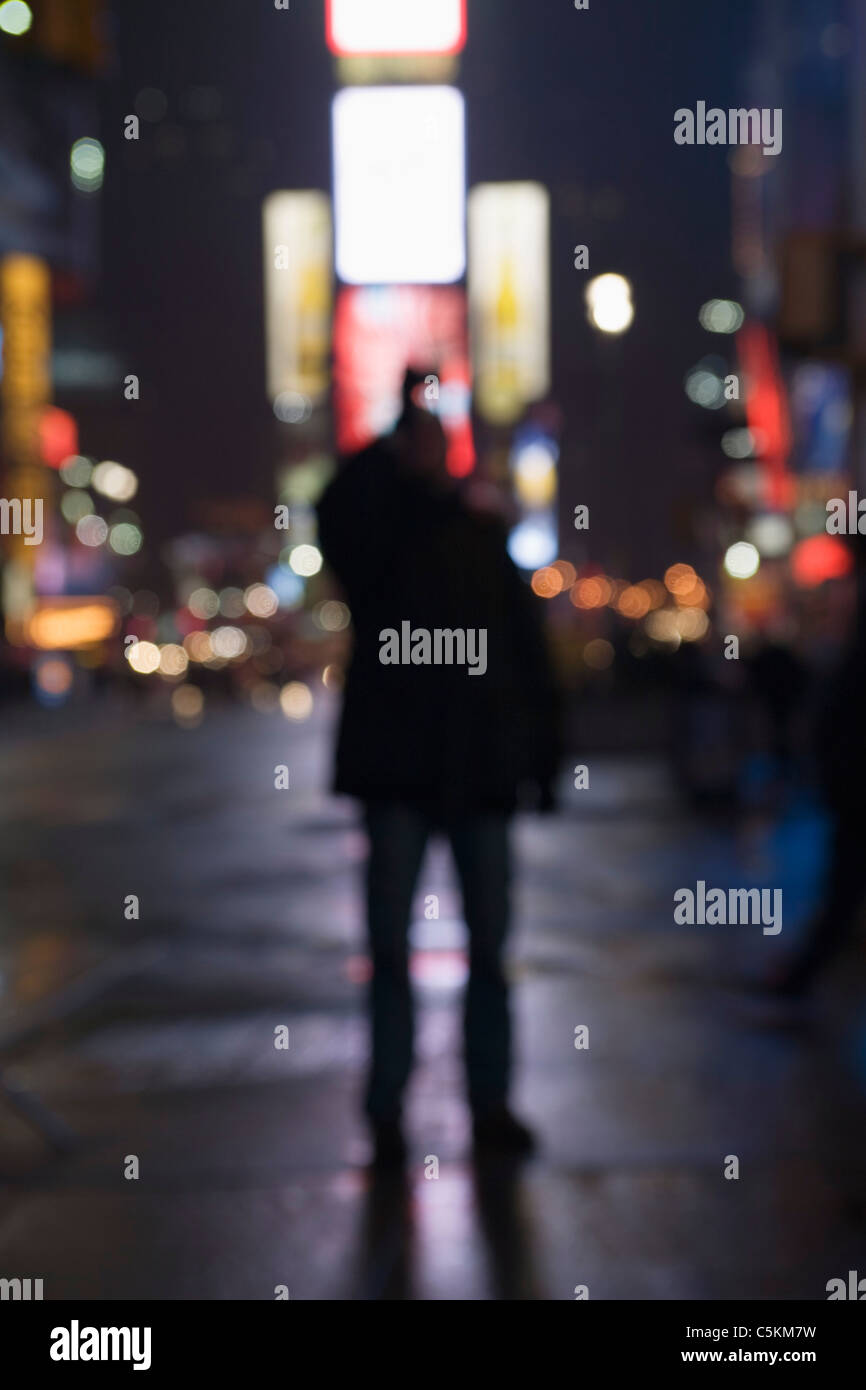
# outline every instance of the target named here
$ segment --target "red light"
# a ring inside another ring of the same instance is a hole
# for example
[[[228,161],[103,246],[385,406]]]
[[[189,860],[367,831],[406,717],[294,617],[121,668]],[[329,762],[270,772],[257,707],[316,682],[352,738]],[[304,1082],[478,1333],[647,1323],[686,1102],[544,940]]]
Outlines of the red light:
[[[466,15],[465,0],[439,0],[439,14],[433,0],[400,0],[399,8],[390,0],[326,0],[326,30],[328,46],[336,56],[382,56],[405,57],[421,55],[448,56],[461,52],[466,40]],[[400,44],[396,48],[387,36],[394,33],[394,23],[399,23]],[[446,7],[453,11],[453,23],[442,23]],[[450,37],[444,38],[450,27]]]
[[[48,407],[43,412],[39,422],[39,443],[42,460],[47,466],[58,469],[66,459],[78,453],[78,428],[75,419],[67,412],[55,407]]]
[[[447,408],[438,412],[448,440],[447,467],[452,476],[462,477],[472,472],[476,461],[469,410],[471,373],[467,343],[465,292],[461,289],[437,286],[391,286],[375,288],[347,287],[338,294],[334,328],[334,398],[338,449],[344,454],[362,448],[391,424],[399,404],[400,387],[407,364],[423,368],[440,363],[436,384],[430,388]]]
[[[761,465],[766,483],[765,500],[770,507],[782,509],[786,502],[785,480],[791,445],[791,433],[786,392],[779,368],[776,346],[765,325],[749,321],[741,330],[737,339],[738,354],[746,386],[745,410],[749,427],[762,441]]]
[[[829,580],[841,578],[850,572],[853,567],[853,561],[847,546],[837,537],[824,534],[819,534],[800,541],[791,552],[791,570],[795,583],[802,588],[814,588]]]

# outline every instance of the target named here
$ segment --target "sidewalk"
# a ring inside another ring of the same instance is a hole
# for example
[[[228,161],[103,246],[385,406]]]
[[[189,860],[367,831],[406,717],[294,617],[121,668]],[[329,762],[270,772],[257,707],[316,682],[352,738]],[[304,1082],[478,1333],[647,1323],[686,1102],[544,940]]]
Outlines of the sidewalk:
[[[107,721],[64,740],[36,731],[2,747],[4,861],[24,855],[31,868],[1,927],[7,981],[34,959],[49,982],[53,961],[111,962],[106,983],[2,1062],[70,1124],[83,1141],[73,1158],[56,1160],[23,1124],[0,1111],[0,1274],[44,1277],[46,1298],[273,1298],[279,1284],[294,1298],[571,1299],[578,1284],[594,1298],[825,1298],[825,1283],[866,1260],[863,1013],[838,1008],[841,986],[831,981],[821,1021],[803,1035],[750,1028],[715,986],[721,974],[755,963],[769,947],[751,928],[676,927],[671,895],[700,877],[723,886],[786,873],[786,906],[807,893],[794,833],[732,838],[680,814],[655,763],[593,761],[588,791],[565,789],[563,815],[517,826],[521,873],[513,949],[519,1051],[518,1107],[538,1129],[543,1151],[522,1173],[475,1171],[468,1158],[458,1050],[458,1000],[464,970],[458,902],[443,854],[434,852],[422,873],[413,970],[421,1004],[420,1057],[410,1107],[413,1158],[407,1186],[370,1183],[357,1109],[365,1036],[361,1004],[365,964],[356,883],[364,846],[350,806],[325,797],[327,708],[304,726],[239,712],[217,714],[196,731]],[[274,790],[275,764],[291,766],[291,791]],[[439,894],[440,920],[423,921],[424,895]],[[124,921],[123,900],[140,895],[140,921]],[[274,1029],[289,1026],[289,1050],[274,1048]],[[589,1026],[589,1049],[574,1049],[577,1026]],[[729,1155],[739,1157],[740,1179],[724,1179]],[[139,1159],[139,1179],[123,1177],[131,1154]],[[17,999],[8,1027],[26,1015]]]

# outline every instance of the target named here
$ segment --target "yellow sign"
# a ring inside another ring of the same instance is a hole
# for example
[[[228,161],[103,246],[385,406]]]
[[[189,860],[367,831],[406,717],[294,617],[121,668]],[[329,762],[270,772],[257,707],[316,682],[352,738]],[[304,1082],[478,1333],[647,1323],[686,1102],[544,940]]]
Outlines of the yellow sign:
[[[50,399],[51,307],[51,284],[49,268],[40,257],[11,253],[0,260],[0,326],[3,332],[3,373],[0,389],[1,420],[0,443],[3,465],[3,496],[9,500],[51,503],[50,473],[41,465],[39,421]],[[24,534],[9,534],[5,542],[7,558],[3,574],[3,607],[8,627],[25,612],[31,599],[34,549]]]
[[[3,330],[3,374],[0,393],[3,409],[2,443],[5,463],[8,470],[38,466],[40,461],[38,430],[39,419],[50,398],[50,354],[51,348],[50,275],[46,262],[34,256],[14,254],[0,259],[0,324]]]
[[[530,403],[546,395],[550,384],[549,349],[550,327],[549,288],[549,201],[547,191],[538,183],[522,182],[478,185],[470,191],[468,203],[469,248],[468,285],[476,403],[481,416],[494,424],[509,425],[517,421]]]
[[[279,418],[300,422],[305,417],[304,410],[322,402],[329,388],[332,299],[332,241],[330,199],[318,191],[279,192],[271,193],[263,205],[267,379],[267,391],[272,402],[285,395],[285,411],[276,410]]]

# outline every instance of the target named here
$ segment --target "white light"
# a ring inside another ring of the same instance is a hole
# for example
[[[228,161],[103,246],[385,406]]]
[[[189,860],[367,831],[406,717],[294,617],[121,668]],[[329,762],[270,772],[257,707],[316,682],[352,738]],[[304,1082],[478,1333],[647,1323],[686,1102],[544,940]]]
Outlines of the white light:
[[[704,304],[699,311],[699,320],[702,326],[708,331],[727,334],[735,332],[740,328],[744,320],[744,311],[736,301],[713,299]]]
[[[373,0],[329,0],[328,35],[331,47],[341,55],[367,54],[452,53],[461,46],[464,35],[464,0]]]
[[[283,391],[276,398],[273,405],[274,414],[281,422],[292,424],[302,423],[309,419],[312,413],[312,404],[308,397],[296,391]]]
[[[81,517],[78,521],[75,528],[76,536],[80,543],[93,548],[101,546],[105,541],[108,535],[108,525],[102,517],[95,514],[88,514]]]
[[[32,23],[32,12],[29,6],[22,0],[6,0],[0,7],[0,30],[11,35],[18,36],[28,31]]]
[[[748,525],[747,535],[762,557],[777,558],[788,553],[794,544],[794,529],[789,517],[771,513],[755,517]]]
[[[83,192],[95,192],[102,186],[105,163],[105,153],[100,141],[88,137],[84,137],[74,142],[70,152],[70,172],[71,180],[76,189]]]
[[[187,601],[187,605],[190,611],[197,619],[209,620],[216,616],[219,609],[219,599],[217,594],[212,590],[206,587],[199,587],[192,592]]]
[[[586,287],[585,296],[590,322],[600,331],[611,334],[619,334],[630,326],[634,317],[634,310],[631,298],[632,288],[630,282],[623,276],[611,272],[594,278]]]
[[[756,573],[760,565],[760,559],[759,552],[753,544],[746,542],[737,542],[728,548],[724,558],[724,568],[732,578],[741,579],[748,579]]]
[[[124,502],[129,500],[137,493],[138,479],[132,470],[115,461],[105,460],[94,468],[91,479],[91,484],[98,492],[114,501]]]
[[[749,459],[755,454],[755,440],[751,430],[744,427],[738,427],[727,431],[722,435],[721,446],[727,456],[734,459]]]
[[[447,284],[459,280],[465,268],[464,102],[458,90],[441,86],[397,86],[343,89],[333,100],[332,119],[337,272],[349,284]]]
[[[295,721],[302,721],[308,718],[313,710],[313,700],[312,693],[307,685],[302,682],[291,682],[283,687],[280,692],[279,699],[280,705],[286,718]]]
[[[533,570],[549,564],[556,558],[558,551],[558,542],[552,519],[544,516],[526,518],[515,526],[510,535],[508,542],[508,552],[515,564],[526,570]]]
[[[140,674],[152,674],[159,668],[161,657],[160,648],[155,644],[148,641],[137,641],[129,645],[125,653],[126,659],[133,670]]]
[[[244,594],[244,601],[249,612],[258,618],[268,618],[275,614],[279,605],[278,595],[266,584],[258,583],[248,587]]]
[[[303,577],[310,577],[316,574],[322,568],[323,560],[321,553],[317,547],[304,543],[293,548],[289,557],[289,565],[296,574]]]
[[[723,381],[716,374],[703,368],[698,367],[692,370],[688,375],[685,382],[686,395],[696,404],[709,409],[720,409],[725,402]]]
[[[94,466],[87,458],[77,455],[72,455],[65,460],[60,468],[60,476],[69,487],[84,488],[89,484]]]
[[[230,660],[240,657],[247,651],[247,638],[243,630],[232,626],[217,627],[211,635],[212,648],[215,655],[220,658]]]

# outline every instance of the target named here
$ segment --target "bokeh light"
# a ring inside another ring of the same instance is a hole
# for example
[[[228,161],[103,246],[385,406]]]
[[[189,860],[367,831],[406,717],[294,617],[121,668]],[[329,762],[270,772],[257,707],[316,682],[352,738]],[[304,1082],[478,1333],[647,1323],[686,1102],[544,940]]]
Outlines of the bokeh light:
[[[159,670],[160,675],[170,679],[175,679],[184,675],[188,668],[189,657],[183,647],[175,643],[168,643],[163,646],[160,653]]]
[[[61,513],[66,521],[74,525],[84,517],[90,515],[95,510],[93,501],[89,494],[75,487],[63,494],[60,503]]]
[[[152,674],[160,668],[161,654],[159,647],[153,642],[139,640],[129,645],[125,654],[129,665],[137,674]]]
[[[71,181],[77,190],[87,193],[94,193],[102,187],[105,165],[105,153],[103,147],[99,141],[90,137],[84,137],[75,141],[70,150],[70,169]]]
[[[632,286],[623,275],[607,273],[591,279],[584,291],[589,320],[595,328],[607,334],[615,335],[626,331],[633,321]]]
[[[129,501],[137,492],[138,480],[134,472],[120,463],[110,460],[105,460],[96,465],[92,472],[91,483],[95,490],[114,501],[121,502]]]
[[[187,606],[194,617],[203,620],[213,619],[219,611],[219,598],[215,591],[205,586],[192,591],[187,601]]]
[[[807,589],[814,588],[829,580],[841,578],[851,572],[854,560],[844,542],[835,536],[824,534],[808,537],[798,542],[791,555],[791,571],[795,582],[799,587]]]
[[[339,632],[347,628],[351,620],[350,611],[344,603],[336,600],[328,600],[314,607],[313,614],[313,621],[323,630],[329,632]]]
[[[311,577],[319,572],[322,568],[323,560],[320,550],[311,544],[301,544],[292,548],[289,555],[289,564],[294,573],[305,578]]]
[[[578,580],[571,592],[571,601],[575,607],[582,609],[595,609],[605,606],[609,601],[613,592],[613,588],[608,578],[604,576],[590,576]]]
[[[562,575],[557,568],[551,565],[535,571],[530,581],[533,592],[540,597],[549,599],[557,595],[562,591],[564,583]]]
[[[713,299],[703,304],[699,312],[699,320],[702,326],[708,331],[725,334],[735,333],[741,326],[744,320],[744,312],[740,304],[734,301],[722,299]]]
[[[610,642],[602,638],[597,638],[589,641],[583,649],[583,659],[586,665],[592,670],[601,671],[608,669],[614,662],[614,648]]]
[[[284,715],[290,720],[300,722],[306,720],[313,711],[313,697],[309,688],[304,682],[294,681],[284,686],[280,691],[279,702]]]
[[[245,655],[247,648],[247,638],[242,629],[234,626],[222,626],[215,629],[211,635],[211,642],[214,655],[227,660],[233,660]]]
[[[135,554],[140,550],[143,542],[142,532],[137,525],[126,522],[122,522],[110,528],[108,537],[110,548],[120,555],[127,556]]]
[[[757,549],[760,555],[765,558],[775,558],[783,556],[790,551],[795,539],[792,521],[785,515],[768,513],[753,518],[746,527],[746,537]]]
[[[59,472],[62,481],[70,487],[79,488],[85,488],[90,482],[93,470],[93,463],[87,458],[80,455],[70,455],[61,465]]]
[[[725,571],[733,578],[743,580],[750,578],[757,573],[760,565],[760,556],[756,547],[749,542],[742,541],[732,544],[725,553],[724,562]]]
[[[29,5],[22,0],[4,0],[4,3],[0,4],[0,31],[13,36],[19,36],[27,32],[32,24],[33,16]]]
[[[194,727],[202,721],[204,705],[204,695],[198,687],[190,684],[183,684],[172,690],[171,701],[173,714],[177,723],[183,727]]]
[[[271,617],[277,612],[279,605],[279,599],[274,590],[265,584],[258,583],[248,587],[243,596],[246,608],[254,617],[265,618]]]
[[[625,588],[618,597],[616,605],[617,609],[622,616],[634,620],[642,619],[651,609],[651,598],[643,586],[632,585]]]
[[[76,536],[80,543],[88,547],[95,548],[101,546],[105,541],[108,535],[108,526],[104,518],[94,513],[90,513],[81,517],[76,524],[75,529]]]

